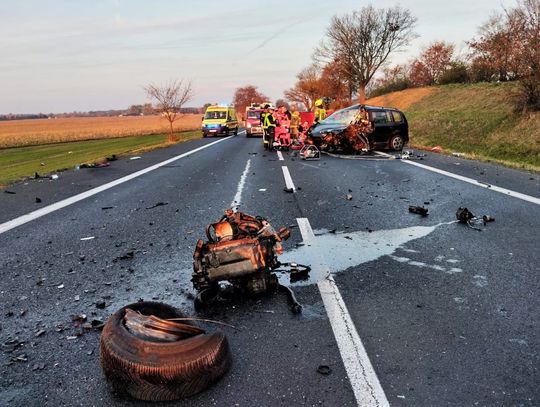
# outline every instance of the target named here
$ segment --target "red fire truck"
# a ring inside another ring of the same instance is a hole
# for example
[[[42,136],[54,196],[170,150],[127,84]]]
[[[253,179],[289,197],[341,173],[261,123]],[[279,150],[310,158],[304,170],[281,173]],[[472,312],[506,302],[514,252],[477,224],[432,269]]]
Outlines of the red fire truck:
[[[251,105],[246,108],[245,117],[246,137],[258,136],[262,137],[263,133],[263,124],[260,119],[263,108],[262,109],[263,104],[251,103]]]

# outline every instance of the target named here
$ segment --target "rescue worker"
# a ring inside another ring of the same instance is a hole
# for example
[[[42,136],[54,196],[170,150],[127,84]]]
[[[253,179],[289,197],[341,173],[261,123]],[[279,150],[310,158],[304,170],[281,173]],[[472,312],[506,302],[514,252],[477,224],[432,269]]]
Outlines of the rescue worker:
[[[273,145],[275,134],[275,130],[277,123],[276,119],[274,116],[274,108],[270,106],[267,110],[264,120],[264,126],[263,124],[264,132],[265,136],[264,137],[265,149],[273,150]]]
[[[270,105],[266,104],[262,106],[262,110],[260,116],[260,122],[263,129],[263,144],[265,149],[268,149],[268,141],[266,133],[267,133],[267,128],[265,122],[265,118],[267,114],[269,106]]]
[[[315,112],[314,122],[317,123],[325,119],[326,117],[326,111],[324,108],[324,103],[322,99],[317,99],[315,102],[315,107],[314,114]]]
[[[288,148],[291,142],[290,137],[290,131],[291,113],[287,109],[287,107],[282,103],[278,108],[278,110],[275,115],[277,122],[277,127],[275,137],[275,141],[279,144],[281,148]]]
[[[297,109],[297,105],[292,103],[291,108],[291,118],[290,131],[292,140],[294,141],[298,139],[300,122],[300,114]]]

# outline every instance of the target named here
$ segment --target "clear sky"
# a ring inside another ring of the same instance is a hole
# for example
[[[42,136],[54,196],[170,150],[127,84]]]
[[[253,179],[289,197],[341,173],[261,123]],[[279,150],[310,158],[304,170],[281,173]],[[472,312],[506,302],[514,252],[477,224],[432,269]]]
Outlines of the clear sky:
[[[159,84],[171,79],[184,78],[192,81],[196,94],[189,106],[200,106],[207,102],[230,102],[237,87],[252,83],[274,100],[283,96],[283,91],[295,84],[297,72],[310,64],[313,50],[324,36],[332,15],[347,13],[370,3],[358,0],[276,0],[270,1],[210,0],[0,0],[0,113],[23,113],[80,111],[122,108],[147,102],[143,86],[151,82]],[[391,57],[392,63],[404,62],[419,54],[422,47],[436,40],[452,41],[459,51],[464,51],[464,42],[474,36],[478,27],[492,14],[515,4],[515,0],[409,0],[400,2],[380,0],[372,3],[377,7],[390,7],[398,4],[411,10],[418,19],[416,30],[420,37],[407,50]]]

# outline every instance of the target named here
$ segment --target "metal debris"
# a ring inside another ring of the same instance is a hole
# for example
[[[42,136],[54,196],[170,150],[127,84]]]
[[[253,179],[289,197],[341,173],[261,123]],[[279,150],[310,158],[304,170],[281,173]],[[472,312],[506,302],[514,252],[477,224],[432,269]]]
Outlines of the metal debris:
[[[423,207],[410,205],[412,206],[409,206],[409,212],[421,215],[422,216],[427,216],[428,214],[428,209]]]
[[[317,372],[320,374],[325,375],[329,375],[332,371],[332,370],[329,366],[325,365],[319,365],[317,369]]]
[[[168,205],[168,202],[158,202],[154,205],[149,207],[146,207],[146,209],[152,209],[160,206],[164,206]]]
[[[276,257],[283,252],[281,242],[289,238],[290,232],[285,226],[277,232],[267,220],[259,216],[253,216],[228,209],[225,214],[218,222],[208,225],[206,229],[207,242],[198,239],[193,257],[194,261],[194,270],[191,281],[198,292],[195,302],[196,308],[201,308],[210,303],[218,296],[220,290],[219,281],[229,281],[236,292],[243,292],[253,296],[273,291],[279,288],[285,292],[289,291],[289,299],[293,312],[299,312],[301,307],[290,290],[281,287],[276,276],[272,271],[276,271],[281,266],[290,267],[290,270],[278,270],[283,271],[294,272],[296,276],[302,271],[308,273],[309,267],[292,263],[281,264]]]
[[[456,213],[456,218],[459,222],[467,225],[474,230],[481,231],[481,230],[477,225],[483,224],[484,227],[488,222],[492,222],[496,219],[488,215],[484,215],[480,217],[475,216],[471,211],[464,207],[459,207]]]

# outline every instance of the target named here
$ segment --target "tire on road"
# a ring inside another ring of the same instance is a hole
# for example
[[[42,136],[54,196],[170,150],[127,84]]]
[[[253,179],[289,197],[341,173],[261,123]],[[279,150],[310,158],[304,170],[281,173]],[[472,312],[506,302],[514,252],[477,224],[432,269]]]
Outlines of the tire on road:
[[[390,140],[389,144],[391,149],[395,151],[399,151],[403,150],[404,144],[404,140],[402,136],[400,135],[394,135]]]
[[[114,389],[118,394],[148,401],[166,401],[186,398],[202,391],[225,374],[230,365],[230,353],[227,339],[222,332],[200,335],[173,342],[154,341],[137,337],[124,326],[124,317],[127,307],[144,315],[153,315],[164,319],[185,317],[180,311],[168,305],[155,302],[140,302],[123,307],[109,318],[103,330],[100,341],[100,363],[105,376]]]

